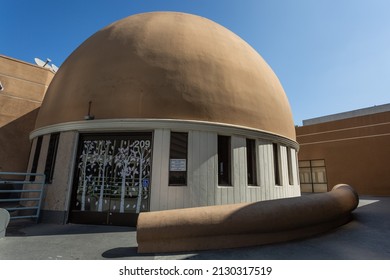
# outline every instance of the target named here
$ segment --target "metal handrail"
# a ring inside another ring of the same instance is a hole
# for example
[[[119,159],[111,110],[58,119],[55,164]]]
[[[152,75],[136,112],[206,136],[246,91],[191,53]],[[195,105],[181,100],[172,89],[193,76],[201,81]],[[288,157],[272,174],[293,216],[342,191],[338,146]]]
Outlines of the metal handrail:
[[[11,172],[0,172],[0,194],[20,194],[17,198],[13,197],[3,198],[0,199],[0,205],[6,203],[9,205],[1,208],[3,208],[10,212],[11,216],[10,219],[20,219],[35,218],[38,223],[42,201],[45,182],[45,174],[35,173]],[[3,185],[22,185],[22,189],[4,189]],[[39,193],[39,197],[21,197],[21,194],[26,194],[28,193]],[[19,214],[23,210],[35,210],[35,214],[27,215]],[[19,177],[21,176],[25,179],[1,179],[5,176],[10,177],[8,176]],[[30,205],[26,206],[19,202],[25,202],[27,201],[32,201],[36,204],[32,206]],[[34,185],[39,186],[39,188],[29,189],[26,185]],[[32,177],[35,180],[31,180]]]

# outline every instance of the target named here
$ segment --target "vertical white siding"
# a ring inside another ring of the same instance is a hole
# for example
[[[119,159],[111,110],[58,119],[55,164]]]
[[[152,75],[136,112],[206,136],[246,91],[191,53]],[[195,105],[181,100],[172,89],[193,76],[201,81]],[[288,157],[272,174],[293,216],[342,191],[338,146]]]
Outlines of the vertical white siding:
[[[260,178],[259,182],[260,182],[261,191],[262,196],[255,200],[252,197],[252,201],[266,200],[271,199],[272,195],[272,191],[274,187],[274,182],[273,159],[272,143],[268,142],[264,140],[258,140],[258,147],[259,159],[258,161],[259,165],[258,169],[259,169]]]
[[[191,153],[189,155],[189,160],[193,169],[189,169],[189,174],[193,174],[193,180],[189,180],[188,186],[190,190],[190,195],[199,197],[191,197],[192,204],[189,206],[200,206],[215,205],[215,198],[217,182],[217,135],[211,132],[191,131],[190,136],[191,141],[188,143],[192,145]]]
[[[297,152],[295,149],[291,149],[291,153],[292,159],[291,158],[292,164],[292,172],[294,185],[293,188],[292,196],[300,196],[301,194],[300,184],[299,179],[299,172],[298,161]]]
[[[215,192],[217,169],[217,160],[216,155],[217,145],[216,134],[210,132],[190,131],[188,137],[187,186],[168,186],[169,166],[169,151],[170,129],[155,129],[154,136],[151,197],[151,211],[202,206],[215,205]]]
[[[150,206],[151,211],[214,205],[261,201],[300,195],[297,160],[297,153],[295,149],[280,144],[280,162],[281,186],[275,186],[274,170],[273,147],[271,140],[255,139],[256,157],[257,186],[248,186],[247,177],[247,160],[246,137],[242,135],[231,135],[231,148],[232,186],[218,186],[218,133],[209,131],[188,130],[187,186],[168,186],[169,172],[170,135],[172,129],[160,128],[154,130],[153,139],[153,145]],[[75,162],[78,132],[73,131],[61,133],[52,185],[47,187],[46,200],[43,208],[49,210],[68,210],[69,198],[72,188],[73,173]],[[37,172],[44,172],[46,158],[50,135],[45,135],[43,139]],[[289,185],[288,174],[287,149],[291,149],[291,165],[293,180],[293,185]],[[31,153],[29,165],[30,170],[33,158],[33,153]],[[33,150],[35,150],[36,137],[33,142]]]
[[[292,172],[294,185],[298,185],[299,183],[298,174],[298,170],[297,161],[298,163],[297,157],[297,153],[295,149],[291,149],[291,154]]]
[[[73,175],[75,167],[75,162],[77,151],[77,141],[78,137],[77,132],[71,131],[67,131],[60,134],[58,145],[55,165],[54,169],[52,185],[48,186],[47,192],[46,199],[50,202],[45,209],[56,210],[60,211],[64,209],[64,210],[68,210],[69,206],[69,200],[72,189],[73,183]]]
[[[216,171],[217,163],[216,152],[217,148],[216,144],[217,144],[216,134],[211,132],[191,131],[189,135],[189,153],[188,158],[192,168],[188,170],[189,174],[188,186],[191,198],[191,202],[190,206],[194,207],[199,206],[215,205],[215,192],[217,169]]]
[[[51,184],[45,185],[42,204],[42,209],[47,210],[64,211],[68,210],[69,205],[69,197],[71,193],[73,180],[74,160],[76,151],[75,146],[77,146],[77,132],[71,131],[63,132],[60,135],[58,146],[56,153],[56,159],[53,176],[53,180]],[[43,136],[42,144],[40,152],[38,165],[36,173],[44,173],[50,138],[50,134],[48,134]],[[30,156],[29,170],[31,170],[33,156]],[[36,147],[37,138],[34,138],[34,152]]]
[[[247,172],[246,149],[246,137],[232,136],[232,157],[233,167],[232,172],[233,176],[232,180],[233,184],[233,190],[234,194],[233,203],[237,203],[246,202],[247,182]]]
[[[168,209],[168,171],[169,149],[169,130],[163,129],[156,129],[153,136],[152,165],[151,192],[150,210],[152,211]]]
[[[216,187],[218,183],[218,170],[217,147],[217,135],[214,133],[208,132],[207,135],[207,180],[208,190],[207,188],[208,196],[208,205],[215,205],[216,203]]]
[[[252,202],[300,195],[297,176],[296,155],[295,150],[292,150],[292,165],[294,186],[289,185],[287,158],[287,147],[280,145],[280,162],[281,186],[275,186],[272,142],[261,139],[256,139],[257,177],[258,186],[248,186],[247,179],[246,136],[232,135],[231,142],[232,186],[218,186],[217,133],[204,131],[188,131],[187,186],[168,186],[169,166],[170,129],[156,129],[154,133],[151,199],[151,211],[202,206],[228,204],[246,202]]]
[[[190,174],[192,175],[192,179],[189,180],[188,185],[190,192],[190,206],[195,207],[199,205],[200,201],[200,165],[200,150],[201,146],[200,145],[200,141],[201,133],[198,131],[192,131],[190,135],[192,141],[191,150],[191,154],[189,154],[189,159],[192,163],[192,172],[190,169]]]
[[[289,186],[288,173],[287,153],[286,146],[280,145],[278,145],[280,153],[280,163],[281,169],[280,169],[282,181],[281,179],[281,185],[278,189],[277,197],[275,198],[282,198],[286,196],[287,196],[288,189],[287,187]]]

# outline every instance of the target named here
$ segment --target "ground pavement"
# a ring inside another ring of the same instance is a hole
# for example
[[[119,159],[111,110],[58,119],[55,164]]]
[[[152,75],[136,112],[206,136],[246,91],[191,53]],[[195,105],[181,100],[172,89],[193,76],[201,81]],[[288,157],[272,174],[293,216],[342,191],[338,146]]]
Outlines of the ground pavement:
[[[9,226],[5,238],[0,239],[0,260],[49,260],[53,259],[70,260],[100,260],[104,259],[119,260],[127,259],[142,260],[170,260],[185,259],[208,260],[289,260],[293,259],[298,260],[390,260],[390,197],[361,196],[359,206],[353,213],[353,219],[350,223],[323,234],[305,239],[282,243],[243,248],[163,254],[137,254],[136,228],[109,226],[104,226],[69,224],[64,225],[44,224],[22,221],[12,221]]]

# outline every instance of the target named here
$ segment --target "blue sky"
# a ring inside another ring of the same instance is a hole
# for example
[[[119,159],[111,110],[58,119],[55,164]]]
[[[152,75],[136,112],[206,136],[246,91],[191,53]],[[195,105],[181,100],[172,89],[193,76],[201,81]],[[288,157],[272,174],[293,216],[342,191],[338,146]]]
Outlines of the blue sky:
[[[302,120],[381,104],[390,103],[390,1],[384,0],[207,0],[150,1],[146,0],[35,0],[0,0],[0,54],[33,63],[36,56],[42,59],[50,58],[55,65],[59,66],[74,49],[95,32],[115,21],[134,14],[153,11],[176,11],[196,14],[210,19],[224,26],[237,34],[255,48],[268,63],[279,78],[289,99],[296,124],[301,126]]]

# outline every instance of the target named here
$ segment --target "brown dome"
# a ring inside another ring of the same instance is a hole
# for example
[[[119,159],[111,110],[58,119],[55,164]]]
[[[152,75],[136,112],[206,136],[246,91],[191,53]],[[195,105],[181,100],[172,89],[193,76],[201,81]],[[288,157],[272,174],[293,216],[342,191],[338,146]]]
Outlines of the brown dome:
[[[257,52],[244,41],[232,32],[216,23],[201,17],[187,14],[170,12],[154,12],[131,16],[116,22],[97,32],[78,47],[61,66],[49,87],[37,119],[36,128],[40,128],[50,125],[83,120],[88,110],[88,102],[92,101],[91,113],[97,119],[174,119],[204,121],[242,126],[261,130],[280,135],[295,140],[295,129],[288,100],[278,79],[272,70]]]

